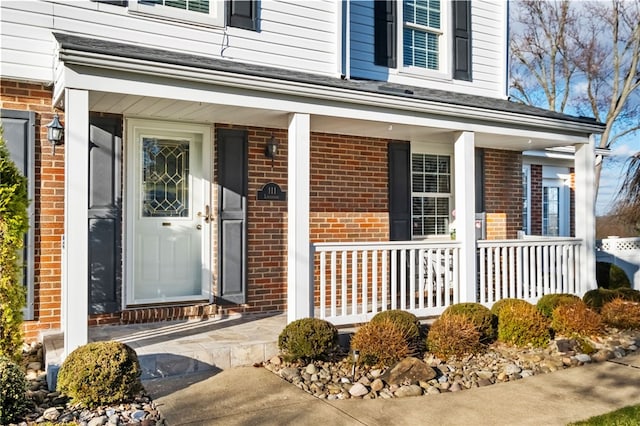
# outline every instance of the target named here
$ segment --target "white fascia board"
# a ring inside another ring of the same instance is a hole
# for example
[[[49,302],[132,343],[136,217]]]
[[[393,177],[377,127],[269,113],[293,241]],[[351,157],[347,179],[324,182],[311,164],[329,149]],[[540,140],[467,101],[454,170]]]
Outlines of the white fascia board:
[[[276,94],[367,106],[379,107],[384,104],[385,109],[402,111],[402,115],[411,112],[422,114],[426,113],[458,119],[454,128],[463,131],[477,131],[476,129],[460,127],[460,122],[475,120],[512,125],[516,123],[523,127],[527,126],[542,129],[581,134],[580,143],[585,143],[584,137],[591,133],[600,133],[602,129],[600,125],[573,122],[543,117],[539,117],[467,106],[448,104],[418,99],[397,97],[385,94],[364,92],[348,89],[332,87],[322,87],[315,84],[280,80],[271,78],[203,69],[171,64],[159,64],[155,62],[121,57],[116,60],[111,56],[87,52],[69,51],[61,49],[59,59],[68,65],[77,65],[128,72],[151,76],[155,78],[161,77],[243,89],[249,87],[254,90]],[[119,85],[104,88],[110,92]],[[209,93],[209,99],[203,102],[216,103],[211,98]],[[143,81],[135,81],[136,85],[142,85]],[[100,90],[94,86],[88,90]],[[185,99],[183,94],[178,99]],[[353,117],[366,119],[368,117]],[[228,104],[226,97],[224,104]]]
[[[90,68],[74,67],[66,67],[63,79],[69,87],[139,96],[143,96],[222,105],[232,107],[259,108],[288,114],[293,111],[306,114],[422,127],[426,127],[527,138],[535,138],[555,141],[559,145],[588,143],[588,135],[556,132],[544,132],[537,129],[526,129],[510,125],[501,126],[491,123],[458,119],[448,116],[390,108],[386,105],[377,105],[348,103],[333,99],[321,101],[315,98],[263,91],[257,104],[255,89],[245,83],[244,87],[230,87],[198,82],[181,86],[167,84],[168,80],[158,76],[148,80],[131,80],[118,71],[92,76]]]

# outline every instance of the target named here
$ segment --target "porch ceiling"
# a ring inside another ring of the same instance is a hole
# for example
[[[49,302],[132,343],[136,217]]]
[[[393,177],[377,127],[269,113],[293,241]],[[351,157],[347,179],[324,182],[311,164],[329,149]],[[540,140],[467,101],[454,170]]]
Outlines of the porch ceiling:
[[[143,117],[152,119],[214,124],[221,123],[260,127],[288,128],[288,113],[262,108],[241,107],[116,93],[109,92],[91,91],[89,101],[90,111],[117,114],[132,117]],[[311,130],[316,132],[362,136],[395,140],[454,142],[454,130],[440,127],[432,127],[317,115],[311,117]],[[543,136],[522,135],[476,132],[475,138],[476,146],[483,148],[494,148],[518,151],[544,149],[568,144],[559,143],[558,139],[548,139]]]

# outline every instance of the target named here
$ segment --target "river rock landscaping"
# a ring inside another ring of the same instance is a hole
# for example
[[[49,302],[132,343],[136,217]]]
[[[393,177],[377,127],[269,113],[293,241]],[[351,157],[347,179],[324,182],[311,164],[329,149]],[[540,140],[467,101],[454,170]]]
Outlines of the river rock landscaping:
[[[135,424],[143,426],[164,425],[164,421],[151,398],[143,392],[136,396],[134,400],[124,403],[91,409],[70,402],[68,398],[56,391],[52,392],[48,390],[46,375],[42,368],[42,361],[43,357],[41,345],[27,346],[23,352],[23,361],[25,368],[28,385],[27,395],[29,406],[22,422],[16,424],[22,426],[38,424],[77,424],[85,426],[111,426]]]
[[[264,363],[264,367],[303,390],[318,398],[331,400],[357,398],[371,399],[380,398],[388,399],[453,392],[526,378],[530,376],[549,373],[563,369],[577,367],[594,362],[602,362],[615,358],[620,358],[637,351],[640,344],[640,330],[625,331],[609,328],[601,337],[586,339],[596,351],[589,354],[581,352],[581,342],[573,339],[555,338],[544,348],[517,348],[497,342],[490,345],[484,353],[465,357],[442,360],[429,353],[407,358],[388,368],[376,368],[357,364],[354,371],[354,363],[350,354],[343,350],[332,354],[327,361],[300,362],[285,362],[281,356],[276,356]]]

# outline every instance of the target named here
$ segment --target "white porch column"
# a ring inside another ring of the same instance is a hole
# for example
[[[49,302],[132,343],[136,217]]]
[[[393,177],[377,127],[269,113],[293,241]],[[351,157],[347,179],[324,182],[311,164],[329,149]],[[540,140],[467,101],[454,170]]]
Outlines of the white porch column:
[[[460,302],[476,302],[476,254],[475,229],[475,145],[473,132],[463,132],[457,138],[454,145],[455,187],[455,207],[456,215],[455,219],[456,239],[461,242],[461,249],[459,266],[460,276]]]
[[[295,113],[290,115],[288,133],[288,236],[287,240],[288,252],[288,267],[287,280],[288,284],[287,315],[288,322],[307,317],[313,317],[313,293],[311,288],[313,269],[313,261],[310,257],[309,219],[310,191],[310,114]]]
[[[575,146],[575,237],[582,239],[582,243],[580,252],[579,279],[578,285],[581,290],[580,297],[589,290],[597,288],[595,277],[595,202],[596,195],[595,188],[595,142],[593,134],[587,144],[580,144]]]
[[[62,286],[62,329],[64,333],[64,357],[78,347],[88,342],[88,201],[89,142],[88,140],[89,120],[88,91],[65,88],[65,221],[64,225],[65,239],[63,259],[65,263]]]

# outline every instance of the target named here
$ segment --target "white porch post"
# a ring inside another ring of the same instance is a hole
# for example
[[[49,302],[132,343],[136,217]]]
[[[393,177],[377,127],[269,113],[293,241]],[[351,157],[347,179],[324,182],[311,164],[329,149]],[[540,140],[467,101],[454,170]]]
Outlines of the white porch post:
[[[288,322],[307,317],[313,317],[313,293],[311,288],[313,269],[313,261],[310,257],[309,219],[310,183],[310,114],[295,113],[290,115],[288,133],[288,236],[287,240],[288,252],[288,266],[287,281],[288,295],[287,318]]]
[[[579,284],[581,291],[580,297],[589,290],[597,288],[595,277],[595,202],[596,195],[595,190],[595,142],[593,134],[589,139],[589,143],[576,145],[575,152],[575,237],[582,239],[580,254],[579,275]]]
[[[476,298],[476,254],[475,231],[475,149],[474,132],[462,132],[455,141],[454,150],[455,180],[455,207],[456,215],[455,219],[456,239],[461,242],[461,248],[459,265],[460,277],[460,302],[474,302]]]
[[[65,221],[64,225],[65,239],[63,259],[65,263],[62,286],[63,309],[62,316],[62,329],[64,333],[64,357],[78,347],[88,343],[88,193],[89,141],[88,143],[89,118],[88,91],[65,88]]]

